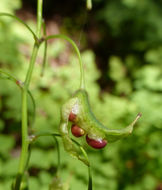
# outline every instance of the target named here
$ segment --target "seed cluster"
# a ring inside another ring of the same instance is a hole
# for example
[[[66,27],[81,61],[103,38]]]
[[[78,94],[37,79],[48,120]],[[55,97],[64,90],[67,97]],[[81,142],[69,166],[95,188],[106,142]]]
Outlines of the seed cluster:
[[[69,121],[73,122],[71,129],[71,133],[76,137],[81,137],[85,135],[85,131],[79,126],[75,124],[75,120],[77,116],[77,115],[71,112],[69,115]],[[86,138],[86,140],[89,146],[94,147],[92,148],[99,149],[103,148],[107,145],[107,141],[105,139],[101,139],[97,140],[89,138],[87,133]]]

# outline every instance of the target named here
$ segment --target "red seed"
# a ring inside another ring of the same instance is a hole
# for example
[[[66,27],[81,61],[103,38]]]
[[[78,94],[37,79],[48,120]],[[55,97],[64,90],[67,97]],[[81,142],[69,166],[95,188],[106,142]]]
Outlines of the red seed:
[[[89,138],[87,134],[86,136],[86,140],[88,144],[89,145],[94,148],[96,149],[100,149],[105,147],[107,144],[107,140],[103,139],[96,140],[92,139]]]
[[[75,114],[71,112],[69,115],[69,121],[73,122],[76,118],[76,114]]]
[[[71,130],[72,134],[76,137],[80,137],[84,135],[85,133],[85,131],[76,125],[72,125]]]

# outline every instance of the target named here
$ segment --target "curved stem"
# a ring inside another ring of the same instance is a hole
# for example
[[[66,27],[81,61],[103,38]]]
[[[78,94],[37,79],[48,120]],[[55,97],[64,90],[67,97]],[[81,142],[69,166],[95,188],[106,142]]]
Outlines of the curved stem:
[[[47,40],[57,38],[67,40],[73,47],[78,57],[80,66],[80,87],[81,89],[85,89],[85,83],[84,72],[83,65],[81,57],[80,52],[77,46],[73,40],[66,36],[61,34],[56,34],[58,35],[51,35],[44,38],[44,40]]]
[[[17,83],[18,80],[12,75],[9,73],[1,69],[0,68],[0,73],[4,74],[5,75],[14,82]]]
[[[37,40],[38,42],[38,39],[36,35],[32,30],[24,21],[17,17],[13,15],[8,13],[2,13],[4,12],[0,13],[0,16],[7,16],[12,18],[23,24],[33,36],[36,42]]]
[[[46,132],[39,132],[38,134],[34,134],[34,137],[32,137],[32,141],[30,142],[34,142],[37,138],[44,136],[51,136],[60,137],[61,139],[61,135],[56,133]],[[83,154],[83,155],[87,161],[88,165],[90,165],[87,153],[86,152],[82,146],[76,141],[73,139],[72,140],[80,149]]]
[[[86,152],[80,144],[80,148],[84,156],[89,164],[88,169],[89,180],[88,181],[88,190],[92,190],[93,189],[92,186],[92,175],[90,163],[88,157],[88,156]]]
[[[88,170],[89,179],[88,182],[88,190],[92,190],[93,189],[92,186],[92,177],[91,168],[87,153],[86,152],[82,146],[76,141],[73,139],[71,140],[79,147],[82,152],[84,156],[87,161],[88,165],[87,164]],[[46,132],[41,132],[41,133],[34,135],[34,137],[32,139],[31,143],[32,143],[38,138],[44,136],[54,136],[56,139],[56,137],[60,137],[61,139],[61,135],[56,133]],[[60,162],[59,162],[59,166],[60,166]],[[59,152],[57,153],[60,154]],[[57,150],[59,151],[59,149]],[[59,158],[58,160],[59,161]]]
[[[15,77],[9,73],[1,69],[0,70],[0,74],[6,75],[8,78],[4,78],[7,79],[15,83],[20,89],[21,91],[23,87],[23,83]],[[28,94],[32,102],[33,108],[33,119],[32,124],[34,122],[35,118],[35,110],[36,106],[35,105],[35,101],[33,96],[29,89],[28,90]]]
[[[61,137],[61,135],[57,133],[46,132],[42,131],[44,132],[40,132],[33,135],[31,143],[32,142],[33,142],[38,138],[44,136],[52,136],[52,135],[57,137]]]

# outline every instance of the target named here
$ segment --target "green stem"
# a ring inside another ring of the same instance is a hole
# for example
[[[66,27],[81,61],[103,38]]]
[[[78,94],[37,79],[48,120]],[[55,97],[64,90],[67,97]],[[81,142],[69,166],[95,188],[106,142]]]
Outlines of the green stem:
[[[45,136],[51,136],[60,137],[61,139],[61,135],[57,133],[45,132],[40,132],[36,134],[34,134],[34,137],[32,139],[31,143],[32,143],[40,137]],[[88,165],[89,167],[90,165],[87,153],[86,152],[82,146],[76,141],[73,139],[72,140],[80,149],[83,154],[83,155],[87,161]]]
[[[26,76],[25,83],[26,88],[28,89],[30,82],[33,70],[37,55],[40,44],[41,43],[35,42],[33,49],[31,58],[29,68]],[[41,32],[42,20],[42,12],[43,0],[37,0],[37,26],[36,33],[39,40]]]
[[[88,165],[87,164],[88,170],[88,177],[89,175],[88,179],[89,177],[88,182],[88,190],[92,190],[93,189],[92,184],[92,175],[91,168],[87,153],[86,152],[82,146],[76,141],[73,139],[72,140],[80,149],[83,154],[83,155],[87,161]],[[56,133],[46,132],[40,132],[37,134],[35,134],[31,142],[32,144],[36,139],[37,141],[37,138],[44,136],[52,136],[56,138],[56,137],[60,137],[61,139],[61,135]],[[58,146],[57,144],[58,156],[58,164],[59,166],[57,167],[60,167],[60,159],[59,154],[60,156],[60,151]],[[57,171],[58,173],[58,170]]]
[[[45,37],[44,41],[45,40],[47,40],[55,38],[63,39],[68,41],[73,47],[78,57],[80,66],[80,87],[81,89],[85,89],[85,83],[84,72],[83,65],[81,57],[80,52],[77,46],[73,40],[66,36],[61,34],[57,34],[59,35],[52,35]]]
[[[45,40],[44,44],[45,42],[44,47],[44,51],[43,60],[41,73],[41,77],[43,77],[44,73],[47,60],[47,40]],[[46,36],[46,26],[44,21],[42,22],[43,26],[43,36]]]
[[[1,69],[0,70],[0,77],[1,75],[1,74],[6,76],[8,78],[4,78],[13,82],[19,87],[22,92],[24,85],[20,80],[19,80],[11,74],[6,71],[5,71]],[[32,124],[34,122],[35,118],[35,109],[36,107],[34,98],[32,94],[28,88],[28,94],[32,102],[33,107],[33,111]]]
[[[34,98],[31,92],[29,91],[31,90],[28,90],[28,94],[31,100],[33,107],[33,112],[32,117],[31,124],[32,126],[35,120],[36,112],[36,106]]]
[[[87,0],[87,9],[90,10],[92,9],[92,0]]]
[[[56,176],[58,176],[60,172],[60,150],[58,141],[55,135],[53,135],[54,139],[56,143],[57,155],[57,161],[58,161],[57,165],[57,169]]]
[[[25,88],[23,88],[22,93],[22,149],[20,157],[18,173],[16,180],[15,186],[15,190],[19,190],[20,188],[21,182],[23,177],[25,166],[26,160],[27,162],[28,151],[28,147],[29,143],[28,138],[28,127],[27,110],[27,92]]]
[[[16,83],[18,81],[14,76],[7,72],[2,70],[3,69],[0,69],[0,73],[2,73],[2,74],[7,76],[8,78],[9,79]]]
[[[25,171],[29,170],[28,169],[29,161],[30,161],[31,153],[32,146],[33,145],[29,144],[28,149],[28,155],[25,167]]]
[[[88,170],[89,179],[88,186],[88,190],[92,190],[93,189],[92,182],[92,176],[91,167],[89,165]]]
[[[41,33],[42,19],[42,14],[43,4],[43,0],[37,0],[37,27],[36,34],[39,40]]]
[[[24,169],[26,161],[27,156],[28,144],[28,127],[27,112],[27,93],[26,89],[23,89],[22,94],[22,119],[23,117],[22,124],[22,142],[23,148],[22,146],[22,151],[20,159],[19,172],[22,173]]]
[[[88,181],[88,190],[92,190],[93,189],[92,184],[92,175],[90,163],[88,157],[87,153],[86,152],[83,148],[83,147],[80,146],[80,148],[84,156],[89,164],[88,169],[89,180]]]
[[[7,16],[12,18],[23,24],[28,30],[30,33],[31,31],[31,33],[36,41],[37,41],[37,37],[30,27],[22,20],[19,18],[15,16],[8,13],[2,13],[4,12],[0,13],[0,16]]]
[[[39,40],[35,42],[34,45],[31,58],[30,60],[30,64],[28,69],[26,77],[22,91],[22,131],[22,149],[19,164],[18,173],[15,186],[15,190],[19,190],[20,188],[22,179],[25,171],[28,155],[28,148],[29,144],[28,133],[28,116],[27,109],[28,111],[27,102],[27,94],[31,79],[35,62],[40,44]],[[38,3],[37,10],[37,26],[36,33],[39,39],[41,32],[42,14],[42,0],[38,0],[37,3]]]
[[[33,70],[37,55],[39,47],[37,43],[35,43],[33,49],[31,57],[29,66],[25,81],[25,83],[24,84],[27,89],[29,88],[29,85],[30,83]]]

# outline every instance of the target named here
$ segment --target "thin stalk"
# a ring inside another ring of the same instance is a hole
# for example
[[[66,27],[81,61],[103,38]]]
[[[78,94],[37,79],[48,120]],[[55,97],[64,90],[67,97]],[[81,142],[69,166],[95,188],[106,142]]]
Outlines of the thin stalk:
[[[60,171],[60,150],[58,141],[55,135],[53,135],[53,137],[56,143],[57,155],[57,161],[58,161],[57,165],[57,169],[56,176],[58,176]]]
[[[28,142],[28,129],[27,131],[28,127],[27,112],[27,94],[26,89],[23,89],[22,94],[22,108],[23,106],[22,113],[22,119],[23,117],[22,124],[22,144],[24,145],[22,149],[22,153],[20,159],[20,164],[19,171],[20,173],[23,172],[25,165],[27,156]]]
[[[88,190],[92,190],[93,189],[92,184],[92,175],[90,163],[88,157],[87,153],[86,152],[83,148],[83,147],[80,146],[80,148],[84,156],[89,164],[88,169],[88,177],[89,175],[88,179],[89,177],[88,182]]]
[[[41,77],[43,77],[44,73],[47,60],[47,40],[45,40],[44,44],[45,42],[44,47],[44,51],[43,60],[41,73]],[[42,22],[43,24],[43,36],[46,36],[46,26],[44,21]]]
[[[88,186],[88,190],[92,190],[93,189],[92,182],[92,176],[91,167],[89,165],[88,170],[89,179]]]
[[[37,27],[36,34],[39,40],[41,33],[42,19],[42,13],[43,9],[42,11],[43,7],[43,0],[37,0]]]
[[[20,188],[21,182],[23,177],[25,166],[26,160],[27,162],[28,151],[28,147],[29,143],[28,138],[28,127],[27,110],[27,92],[25,88],[23,88],[22,93],[22,149],[20,157],[18,172],[18,174],[16,180],[15,186],[15,190],[19,190]]]
[[[33,36],[36,41],[37,41],[37,36],[36,35],[28,25],[22,20],[14,15],[8,13],[4,13],[2,12],[1,11],[0,16],[7,16],[12,18],[23,24]]]
[[[29,68],[26,76],[25,83],[26,88],[28,89],[30,82],[33,70],[37,55],[40,44],[39,42],[39,45],[36,41],[33,48],[33,49],[31,58]],[[41,32],[42,20],[42,12],[43,0],[37,0],[37,25],[36,34],[39,40]]]
[[[61,139],[61,135],[57,133],[45,132],[40,132],[36,134],[34,134],[34,136],[32,138],[31,143],[32,143],[40,137],[45,136],[51,136],[60,137]],[[87,164],[88,168],[90,165],[89,161],[88,156],[86,153],[86,152],[82,146],[76,141],[73,139],[71,139],[80,149],[83,154],[83,157],[84,155],[86,162],[87,160],[88,166]]]
[[[28,90],[28,94],[31,100],[33,106],[33,110],[32,117],[31,124],[32,126],[35,120],[36,112],[36,106],[34,98],[31,92]]]
[[[66,36],[61,34],[57,34],[59,35],[51,35],[44,38],[44,40],[47,40],[57,38],[66,40],[71,44],[75,51],[78,57],[80,68],[80,87],[81,89],[85,89],[85,83],[84,72],[83,65],[81,57],[80,52],[77,46],[73,40]]]
[[[28,155],[25,167],[25,171],[27,171],[30,159],[31,155],[31,152],[32,146],[33,145],[29,144],[28,149]]]
[[[1,69],[0,70],[0,76],[1,78],[1,74],[6,76],[6,78],[2,78],[2,79],[6,79],[11,81],[15,83],[19,88],[21,90],[21,92],[24,86],[24,84],[14,76],[6,71],[5,71]],[[35,117],[35,109],[36,107],[34,98],[32,94],[28,88],[28,94],[31,100],[33,107],[33,112],[32,123],[34,123]]]
[[[88,190],[92,190],[93,189],[92,182],[92,175],[91,168],[87,153],[86,152],[82,146],[76,141],[73,139],[72,140],[80,149],[83,154],[83,155],[87,161],[88,165],[86,164],[88,168]],[[45,136],[52,136],[56,138],[57,137],[61,137],[61,135],[56,133],[46,132],[41,132],[39,133],[34,135],[34,136],[31,142],[32,143],[40,137]],[[58,167],[60,167],[60,159],[59,155],[60,157],[60,152],[58,147],[57,146],[58,156]],[[58,169],[60,168],[57,168],[57,172],[58,174]]]
[[[16,83],[17,83],[18,80],[12,75],[11,74],[7,72],[2,70],[1,68],[0,71],[0,75],[2,72],[2,74],[7,76],[8,78],[9,79]]]
[[[34,45],[31,58],[30,60],[30,64],[28,69],[26,77],[22,91],[22,124],[21,128],[22,132],[22,149],[20,157],[18,172],[18,173],[15,186],[15,190],[19,190],[21,185],[21,183],[25,170],[25,168],[28,166],[26,165],[28,158],[28,148],[29,144],[28,133],[28,116],[27,109],[28,111],[27,102],[27,94],[31,79],[35,62],[40,44],[39,40],[35,42]],[[42,14],[42,0],[38,0],[37,3],[37,25],[36,33],[38,37],[38,39],[41,33]]]
[[[90,10],[92,9],[92,0],[87,0],[87,9]]]
[[[34,45],[31,57],[29,66],[25,81],[25,83],[24,84],[27,89],[29,88],[29,85],[30,83],[33,70],[37,55],[39,47],[36,42],[35,44],[34,42]]]

